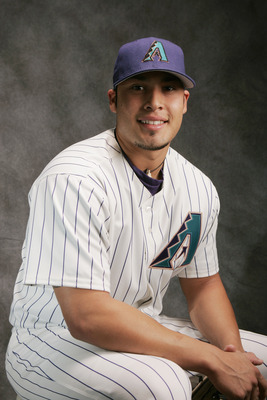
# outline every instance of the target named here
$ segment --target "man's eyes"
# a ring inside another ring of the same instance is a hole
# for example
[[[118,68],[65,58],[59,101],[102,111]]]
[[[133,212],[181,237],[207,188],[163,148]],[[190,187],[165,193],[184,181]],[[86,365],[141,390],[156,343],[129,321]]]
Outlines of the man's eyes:
[[[175,86],[167,85],[169,86],[164,86],[164,90],[167,91],[172,91],[176,89],[176,87]]]
[[[175,85],[164,85],[162,88],[163,91],[172,91],[177,90],[177,86]],[[145,90],[145,86],[141,85],[132,85],[131,88],[132,90],[137,91],[143,91]]]
[[[134,85],[130,88],[132,88],[132,90],[139,91],[144,90],[144,87],[141,85]]]

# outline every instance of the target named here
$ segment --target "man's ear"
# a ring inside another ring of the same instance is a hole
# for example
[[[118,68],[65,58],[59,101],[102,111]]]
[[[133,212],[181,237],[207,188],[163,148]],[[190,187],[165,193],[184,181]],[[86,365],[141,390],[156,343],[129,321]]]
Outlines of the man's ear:
[[[187,111],[187,105],[190,94],[189,91],[185,90],[184,91],[184,98],[183,102],[184,102],[183,110],[183,114],[185,114]]]
[[[109,90],[108,91],[109,104],[110,110],[114,113],[116,113],[116,108],[117,110],[116,103],[116,91],[112,89],[111,89]]]

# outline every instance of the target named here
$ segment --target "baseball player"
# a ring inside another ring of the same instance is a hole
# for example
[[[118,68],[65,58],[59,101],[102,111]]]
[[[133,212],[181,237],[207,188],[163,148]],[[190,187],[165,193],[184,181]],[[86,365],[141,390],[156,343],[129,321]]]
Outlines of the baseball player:
[[[188,105],[189,91],[196,84],[185,72],[183,52],[179,46],[166,40],[149,37],[125,44],[119,51],[114,70],[114,87],[108,91],[110,110],[116,114],[116,127],[69,147],[52,160],[34,183],[29,194],[30,213],[22,253],[22,264],[16,280],[10,318],[13,327],[6,358],[6,371],[11,384],[22,399],[109,399],[182,400],[191,398],[192,388],[190,377],[197,374],[206,375],[215,388],[229,399],[264,399],[267,393],[266,375],[267,341],[265,336],[239,330],[230,304],[220,279],[216,246],[216,233],[219,209],[219,199],[214,185],[203,173],[169,146],[179,130]],[[189,307],[191,321],[170,318],[162,315],[162,301],[170,280],[178,276]]]

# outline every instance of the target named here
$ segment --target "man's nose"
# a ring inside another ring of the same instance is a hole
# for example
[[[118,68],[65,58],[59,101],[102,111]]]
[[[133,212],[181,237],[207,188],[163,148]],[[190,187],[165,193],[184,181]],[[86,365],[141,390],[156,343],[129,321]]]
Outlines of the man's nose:
[[[158,88],[154,88],[147,92],[147,96],[145,100],[145,104],[144,108],[148,111],[154,111],[158,109],[162,109],[163,107],[163,96],[162,91]]]

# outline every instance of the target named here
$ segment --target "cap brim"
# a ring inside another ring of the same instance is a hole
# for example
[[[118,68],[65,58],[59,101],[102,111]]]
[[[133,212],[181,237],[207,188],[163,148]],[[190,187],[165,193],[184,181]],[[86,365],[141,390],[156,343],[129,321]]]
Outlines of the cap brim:
[[[157,71],[160,72],[166,72],[179,78],[182,82],[184,86],[184,89],[190,89],[195,87],[195,81],[187,75],[186,75],[168,70],[166,69],[148,69],[144,71],[140,71],[126,77],[116,82],[114,82],[114,88],[116,88],[120,83],[124,82],[129,79],[137,75],[143,74],[145,73]]]

